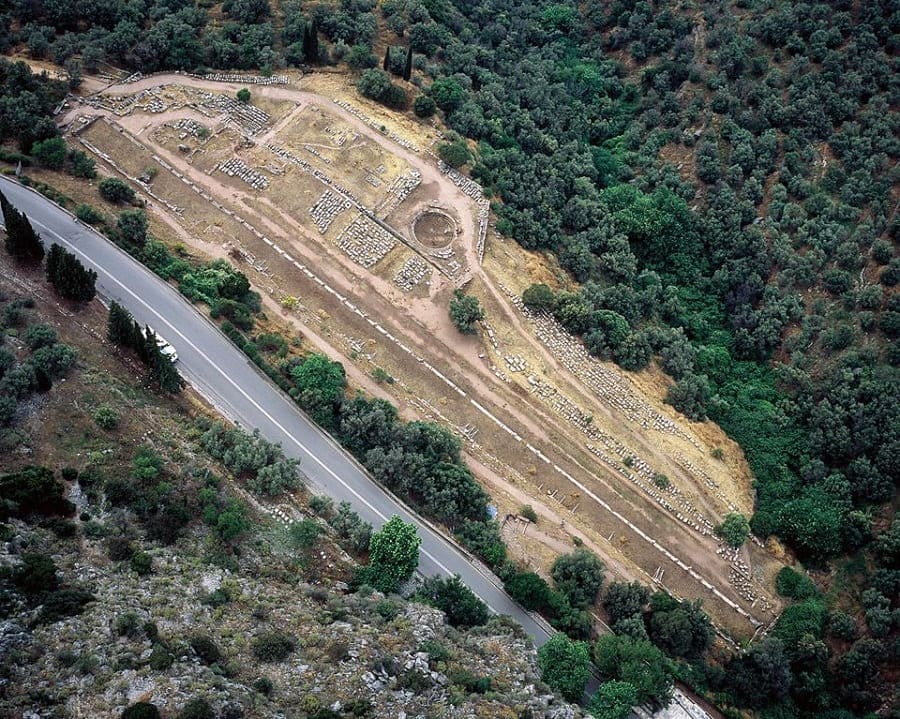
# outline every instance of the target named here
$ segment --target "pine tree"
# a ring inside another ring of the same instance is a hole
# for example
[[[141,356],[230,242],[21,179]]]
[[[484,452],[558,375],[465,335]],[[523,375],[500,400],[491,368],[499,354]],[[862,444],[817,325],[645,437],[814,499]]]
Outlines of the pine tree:
[[[44,257],[44,248],[39,236],[34,230],[26,216],[11,205],[2,193],[0,193],[0,205],[3,215],[7,233],[5,247],[10,256],[19,261],[38,265]]]
[[[409,81],[411,77],[412,67],[412,61],[413,53],[411,45],[408,49],[404,68],[403,77],[404,80]]]
[[[161,351],[158,345],[156,335],[148,325],[144,330],[145,341],[144,345],[149,358],[148,363],[148,373],[146,383],[155,386],[159,392],[168,394],[175,393],[181,390],[185,383],[179,372],[172,363]]]
[[[390,67],[390,53],[391,47],[387,46],[383,62],[383,70],[389,73]]]
[[[97,275],[95,271],[85,268],[75,255],[54,243],[51,247],[46,266],[46,275],[48,280],[61,297],[76,301],[88,301],[94,298],[96,294],[95,286]]]
[[[131,315],[124,307],[113,301],[110,306],[107,325],[107,336],[109,340],[115,344],[128,347],[133,346],[133,319]]]

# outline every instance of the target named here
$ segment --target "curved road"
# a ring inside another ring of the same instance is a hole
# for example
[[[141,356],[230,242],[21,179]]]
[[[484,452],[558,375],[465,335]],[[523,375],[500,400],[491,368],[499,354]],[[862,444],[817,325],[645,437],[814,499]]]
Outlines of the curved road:
[[[53,242],[65,246],[98,274],[98,293],[125,306],[141,324],[149,324],[176,348],[180,359],[179,368],[187,381],[228,418],[248,428],[257,428],[268,440],[281,443],[286,455],[299,459],[309,485],[339,501],[348,501],[365,520],[379,527],[394,514],[416,524],[422,540],[419,571],[426,576],[457,574],[494,612],[514,617],[539,646],[555,632],[542,620],[525,611],[504,592],[497,578],[375,483],[365,470],[309,419],[210,322],[176,290],[101,235],[80,222],[47,198],[6,178],[0,176],[0,188],[12,205],[26,214],[48,248]]]

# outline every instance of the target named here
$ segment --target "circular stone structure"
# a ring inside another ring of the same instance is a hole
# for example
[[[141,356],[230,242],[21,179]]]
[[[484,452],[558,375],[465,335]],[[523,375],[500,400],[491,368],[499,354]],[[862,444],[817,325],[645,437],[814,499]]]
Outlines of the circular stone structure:
[[[457,229],[455,220],[445,212],[435,209],[428,209],[419,214],[413,221],[413,234],[416,240],[425,247],[436,249],[448,246],[456,237]]]

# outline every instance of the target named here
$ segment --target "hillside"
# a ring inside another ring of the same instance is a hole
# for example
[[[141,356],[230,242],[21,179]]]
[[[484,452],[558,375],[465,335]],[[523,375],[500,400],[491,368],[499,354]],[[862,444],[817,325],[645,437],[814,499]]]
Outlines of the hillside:
[[[264,512],[228,471],[204,450],[199,440],[212,415],[192,394],[164,398],[143,387],[139,362],[106,342],[106,312],[96,301],[81,307],[58,302],[34,274],[1,261],[4,358],[10,351],[20,366],[32,361],[37,338],[75,361],[58,369],[51,386],[20,398],[13,424],[2,435],[3,546],[0,555],[2,598],[0,717],[65,716],[119,717],[126,706],[143,701],[156,705],[165,717],[204,717],[207,703],[219,717],[293,717],[500,716],[578,717],[578,710],[558,701],[540,681],[534,648],[518,629],[498,619],[472,629],[449,627],[441,611],[368,590],[348,591],[358,561],[340,547],[334,528],[311,511],[291,531]],[[31,483],[40,488],[40,500],[28,494]],[[319,503],[320,516],[331,516]]]
[[[896,711],[897,647],[900,626],[897,499],[900,447],[900,259],[897,252],[897,43],[900,15],[890,0],[792,3],[780,0],[562,2],[347,0],[338,4],[232,0],[222,3],[161,0],[139,6],[111,0],[101,3],[42,3],[27,17],[18,5],[5,11],[1,46],[33,60],[65,65],[69,83],[96,89],[119,71],[234,69],[274,74],[287,65],[313,73],[315,86],[354,86],[361,97],[383,104],[381,119],[368,125],[388,136],[402,123],[414,123],[442,160],[478,180],[490,200],[490,247],[522,262],[516,279],[540,280],[512,300],[580,338],[590,355],[659,390],[680,427],[716,441],[697,443],[699,456],[733,478],[740,501],[726,516],[739,552],[755,558],[747,612],[787,608],[746,651],[720,647],[691,652],[690,601],[674,609],[664,594],[634,591],[621,615],[607,591],[600,602],[622,645],[648,637],[679,662],[677,675],[731,712],[790,717],[889,715]],[[10,168],[21,159],[53,170],[53,154],[57,131],[51,113],[66,89],[5,67],[0,127]],[[707,534],[683,537],[666,527],[656,530],[695,566],[714,567],[713,585],[728,583],[722,510],[732,499],[689,485],[696,503],[714,505]],[[631,536],[616,547],[599,511],[587,523],[603,527],[605,562],[644,581],[663,568],[655,551],[640,557]],[[497,461],[520,484],[556,498],[559,489],[496,427]],[[486,325],[479,345],[434,331],[427,326],[430,352],[449,344],[472,358],[499,341]],[[582,423],[574,442],[554,427],[550,440],[572,458],[595,418],[560,394],[562,405]],[[573,637],[590,636],[591,620],[568,605],[553,620]],[[465,430],[452,399],[441,396],[425,410]],[[680,491],[679,477],[647,468],[648,491]],[[602,673],[611,685],[628,648],[594,648],[594,659],[614,656]],[[656,461],[669,463],[676,454],[656,434],[639,437]],[[337,343],[322,319],[331,309],[315,305],[301,321]],[[547,419],[530,407],[511,415],[539,435]],[[146,258],[159,272],[180,272],[179,259],[160,251]],[[505,304],[476,282],[470,288],[495,318]],[[612,477],[629,476],[636,455],[621,444]],[[144,165],[121,130],[107,128],[121,155]],[[223,133],[219,146],[189,138],[190,151],[237,147],[238,139]],[[274,103],[275,91],[252,98],[275,115],[291,111]],[[523,357],[516,351],[496,363],[513,373]],[[316,418],[339,429],[337,404]],[[258,281],[276,287],[267,257]],[[544,549],[578,537],[556,531]],[[150,125],[133,117],[124,122],[136,135]],[[563,371],[548,362],[542,371],[562,383]],[[573,492],[566,510],[590,511]],[[540,506],[542,529],[559,520]],[[677,589],[690,598],[698,584],[684,581]],[[57,168],[78,165],[64,150]],[[524,501],[497,500],[513,513]],[[497,406],[515,403],[498,391]],[[605,498],[621,490],[607,481]],[[164,140],[182,153],[173,133]],[[411,382],[407,394],[424,394]]]

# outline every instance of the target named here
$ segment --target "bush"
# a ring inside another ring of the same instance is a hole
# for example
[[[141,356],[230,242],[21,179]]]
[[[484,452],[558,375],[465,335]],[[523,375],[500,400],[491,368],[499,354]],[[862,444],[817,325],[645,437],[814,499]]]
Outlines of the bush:
[[[434,115],[436,108],[436,104],[432,98],[424,94],[420,94],[416,98],[413,105],[413,109],[416,116],[422,118],[428,118]]]
[[[32,147],[32,154],[41,166],[57,170],[63,167],[66,159],[67,153],[65,142],[62,137],[54,137],[35,143]]]
[[[552,566],[551,575],[557,588],[569,601],[573,607],[587,607],[594,604],[603,581],[604,566],[593,553],[585,549],[579,549],[572,553],[558,557]]]
[[[818,595],[818,590],[810,578],[800,573],[789,567],[784,567],[777,573],[775,587],[779,595],[798,600],[804,600]]]
[[[283,661],[296,649],[296,640],[291,636],[285,633],[277,631],[273,631],[261,635],[255,638],[252,643],[252,650],[255,657],[263,662],[270,662],[274,663]]]
[[[206,699],[198,697],[188,702],[177,716],[177,719],[216,719],[216,714]]]
[[[213,639],[207,635],[196,635],[190,638],[189,642],[191,647],[195,653],[205,664],[210,665],[220,663],[223,659],[223,655]]]
[[[715,527],[716,534],[720,537],[730,546],[734,548],[740,547],[746,539],[749,533],[749,524],[746,518],[742,515],[738,513],[728,513],[722,523]]]
[[[93,419],[97,426],[105,430],[113,430],[117,428],[119,421],[119,414],[108,405],[104,404],[99,406],[93,413]]]
[[[152,571],[152,557],[147,553],[142,551],[138,551],[131,557],[130,564],[131,570],[141,576],[149,575]]]
[[[261,677],[254,681],[252,685],[255,691],[266,696],[270,696],[274,690],[274,683],[267,677]]]
[[[135,198],[135,194],[131,187],[117,178],[113,177],[108,177],[101,180],[98,186],[99,191],[102,197],[108,201],[116,204],[125,203],[132,203]]]
[[[427,640],[421,645],[420,650],[426,652],[429,656],[429,662],[440,662],[447,661],[450,657],[450,653],[443,644],[436,640]]]
[[[430,577],[425,580],[418,594],[429,604],[443,611],[450,625],[459,628],[466,628],[485,624],[489,617],[487,606],[467,587],[462,582],[458,576],[448,578]]]
[[[468,163],[471,159],[471,154],[466,143],[462,140],[458,140],[448,143],[440,143],[438,146],[438,155],[442,161],[451,167],[456,168],[460,167]]]
[[[77,206],[75,210],[75,214],[78,219],[87,224],[94,225],[102,224],[105,220],[105,216],[89,204],[82,203]]]
[[[126,708],[121,715],[121,719],[160,719],[160,713],[158,709],[154,704],[147,702],[138,702]]]
[[[28,327],[22,335],[22,338],[32,351],[43,347],[52,345],[58,343],[58,336],[55,329],[45,324],[35,324]]]
[[[160,644],[154,644],[149,657],[148,662],[151,669],[155,671],[164,671],[171,667],[174,662],[174,657],[165,647]]]
[[[534,523],[538,523],[538,517],[535,511],[531,505],[527,504],[520,508],[519,514],[523,517]]]
[[[12,576],[13,584],[21,591],[26,594],[35,595],[45,592],[52,592],[58,588],[57,567],[51,557],[37,553],[27,553],[21,556],[22,562],[13,569]]]
[[[50,624],[70,616],[78,615],[83,611],[86,604],[95,600],[94,595],[86,591],[75,589],[61,589],[46,596],[43,600],[41,612],[35,621],[34,625]]]
[[[237,91],[236,97],[239,102],[244,103],[249,103],[251,98],[251,91],[247,88],[242,88]]]
[[[450,301],[449,310],[451,320],[456,328],[463,334],[475,334],[476,330],[476,323],[484,319],[484,311],[477,298],[463,294],[461,290],[455,290],[453,299]]]
[[[140,621],[136,613],[129,611],[117,617],[114,624],[114,628],[116,635],[123,637],[136,638],[140,633]]]

